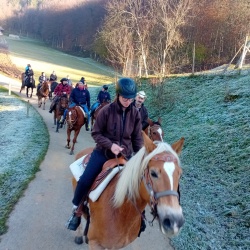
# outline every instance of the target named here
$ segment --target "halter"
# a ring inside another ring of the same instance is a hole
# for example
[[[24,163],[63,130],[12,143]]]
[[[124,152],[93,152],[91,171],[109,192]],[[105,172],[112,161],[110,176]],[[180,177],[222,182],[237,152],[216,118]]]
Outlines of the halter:
[[[150,199],[151,213],[152,213],[154,217],[153,220],[148,224],[152,225],[155,218],[158,217],[157,207],[158,203],[158,199],[165,196],[176,196],[178,199],[179,201],[179,193],[173,190],[167,190],[160,192],[154,192],[153,188],[152,187],[152,181],[149,174],[149,168],[147,167],[142,178],[147,191],[150,197]],[[173,162],[175,163],[178,161],[177,160],[172,154],[168,153],[163,153],[165,154],[157,154],[150,160],[153,161]],[[141,214],[141,216],[145,219],[146,219],[145,216]]]

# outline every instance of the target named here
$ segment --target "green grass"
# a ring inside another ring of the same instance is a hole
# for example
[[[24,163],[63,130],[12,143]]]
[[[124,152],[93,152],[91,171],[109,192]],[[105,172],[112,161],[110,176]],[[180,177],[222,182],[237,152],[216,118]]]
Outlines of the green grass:
[[[48,47],[44,43],[34,40],[28,39],[24,39],[16,40],[5,37],[8,44],[12,61],[17,67],[19,70],[23,71],[27,64],[30,63],[34,71],[35,75],[35,79],[38,80],[38,78],[41,74],[41,72],[45,72],[47,77],[51,74],[54,69],[58,77],[58,82],[60,79],[69,75],[71,80],[75,83],[79,81],[82,76],[84,76],[88,85],[91,86],[99,86],[110,83],[114,82],[116,73],[113,69],[100,64],[93,60],[89,58],[82,58],[66,54]]]
[[[26,117],[27,103],[23,101],[15,95],[9,96],[7,90],[0,86],[0,114],[1,134],[0,151],[3,153],[0,158],[0,235],[6,232],[7,230],[6,222],[11,211],[16,203],[22,195],[31,180],[34,178],[37,171],[46,154],[49,143],[49,134],[46,126],[43,120],[37,111],[30,105],[30,117]],[[43,131],[42,140],[41,139],[41,131]]]

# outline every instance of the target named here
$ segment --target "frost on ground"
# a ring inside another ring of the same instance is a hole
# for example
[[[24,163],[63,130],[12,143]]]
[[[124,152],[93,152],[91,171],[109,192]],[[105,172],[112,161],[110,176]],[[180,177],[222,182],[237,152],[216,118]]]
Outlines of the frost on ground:
[[[49,137],[47,127],[38,113],[31,105],[29,109],[29,117],[27,117],[27,103],[12,95],[10,97],[7,92],[0,92],[0,126],[1,128],[0,133],[1,137],[0,142],[0,153],[1,151],[0,160],[0,235],[5,229],[3,221],[5,220],[4,216],[8,213],[18,198],[30,179],[32,179],[39,168],[40,163],[46,153],[49,141]]]

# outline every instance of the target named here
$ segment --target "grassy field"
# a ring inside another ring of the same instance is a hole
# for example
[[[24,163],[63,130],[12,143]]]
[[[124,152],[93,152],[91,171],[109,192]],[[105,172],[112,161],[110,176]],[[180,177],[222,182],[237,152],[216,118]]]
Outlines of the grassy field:
[[[11,59],[16,66],[22,73],[27,64],[30,63],[34,71],[35,75],[35,79],[38,80],[38,78],[41,74],[41,72],[45,72],[48,77],[53,72],[51,71],[55,70],[58,77],[58,82],[60,79],[69,75],[70,79],[75,83],[80,80],[81,76],[85,77],[86,81],[89,86],[98,86],[111,83],[115,81],[116,73],[113,69],[100,64],[89,58],[82,58],[69,55],[53,49],[49,48],[43,43],[35,40],[27,39],[23,39],[17,40],[6,37],[5,38],[9,47]]]
[[[172,242],[176,250],[208,250],[221,249],[240,250],[250,249],[250,190],[249,186],[250,180],[250,112],[250,89],[249,85],[250,79],[249,71],[244,75],[237,74],[219,75],[208,74],[191,76],[175,76],[166,78],[163,84],[152,85],[146,80],[141,80],[138,87],[146,92],[147,96],[146,104],[151,118],[156,119],[161,116],[165,134],[164,138],[166,142],[172,143],[181,137],[185,137],[185,143],[183,152],[181,156],[183,175],[181,181],[181,201],[186,221],[182,230],[178,237],[174,238]],[[22,60],[21,67],[29,62],[33,64],[37,62],[43,63],[47,56],[43,58],[41,53],[40,61],[34,58],[25,59],[25,55],[20,56]],[[93,62],[89,66],[95,67],[83,73],[80,69],[81,74],[77,75],[76,80],[82,74],[95,76],[98,71]],[[54,70],[57,66],[74,71],[73,65],[69,67],[57,65],[58,58],[51,57],[55,64],[49,64]],[[115,95],[114,84],[109,87],[112,99]],[[92,96],[96,96],[98,89],[90,88]],[[13,40],[10,44],[11,49],[15,47],[18,42]],[[45,51],[51,51],[57,55],[57,51],[52,51],[43,47]],[[108,75],[102,76],[100,71],[100,79],[104,79]],[[13,58],[19,58],[17,55],[13,54]],[[61,55],[63,58],[72,56]],[[24,48],[26,44],[22,41]],[[81,59],[86,61],[90,59]],[[66,70],[61,72],[65,74]]]

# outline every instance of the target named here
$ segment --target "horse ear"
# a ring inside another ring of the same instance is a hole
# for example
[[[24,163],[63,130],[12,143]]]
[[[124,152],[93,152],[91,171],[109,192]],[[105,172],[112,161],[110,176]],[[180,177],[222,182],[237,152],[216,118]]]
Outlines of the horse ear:
[[[146,134],[143,130],[142,133],[143,138],[144,142],[144,145],[146,149],[147,152],[149,153],[153,151],[156,147],[156,146],[153,142]]]
[[[181,153],[184,143],[185,138],[183,136],[181,139],[174,143],[172,145],[173,150],[179,155]]]
[[[147,121],[150,126],[153,126],[155,124],[153,122],[149,117]]]
[[[160,116],[158,119],[158,123],[161,124],[162,124],[162,120]]]

